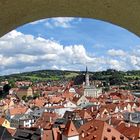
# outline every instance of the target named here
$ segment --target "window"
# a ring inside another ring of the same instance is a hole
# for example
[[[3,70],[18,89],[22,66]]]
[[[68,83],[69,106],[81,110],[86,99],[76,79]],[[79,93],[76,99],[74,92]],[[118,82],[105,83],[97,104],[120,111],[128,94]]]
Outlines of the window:
[[[123,140],[124,140],[124,136],[120,136],[120,139]]]
[[[111,132],[111,129],[109,128],[107,128],[107,132]]]
[[[116,140],[116,137],[112,136],[112,140]]]
[[[108,138],[106,137],[104,137],[104,140],[108,140]]]

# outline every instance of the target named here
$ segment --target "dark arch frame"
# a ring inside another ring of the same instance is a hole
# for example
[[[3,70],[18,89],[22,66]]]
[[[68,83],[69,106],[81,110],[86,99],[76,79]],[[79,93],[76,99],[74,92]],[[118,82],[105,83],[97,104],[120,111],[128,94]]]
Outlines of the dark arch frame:
[[[80,17],[93,18],[109,22],[120,26],[134,33],[139,36],[140,34],[140,0],[21,0],[1,0],[0,3],[0,36],[2,36],[12,30],[24,24],[35,21],[40,19],[54,17]]]

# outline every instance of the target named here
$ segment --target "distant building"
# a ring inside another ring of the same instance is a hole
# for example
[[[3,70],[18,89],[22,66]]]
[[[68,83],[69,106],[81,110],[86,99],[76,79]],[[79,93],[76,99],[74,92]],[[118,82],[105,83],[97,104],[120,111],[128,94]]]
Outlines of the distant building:
[[[97,98],[101,93],[102,95],[102,88],[97,88],[93,85],[90,85],[89,79],[88,68],[86,67],[85,79],[84,90],[84,96]]]
[[[29,97],[29,96],[33,97],[33,89],[31,87],[25,88],[27,87],[21,87],[23,88],[18,88],[20,89],[16,92],[16,96],[17,95],[19,99],[22,99],[23,96]]]

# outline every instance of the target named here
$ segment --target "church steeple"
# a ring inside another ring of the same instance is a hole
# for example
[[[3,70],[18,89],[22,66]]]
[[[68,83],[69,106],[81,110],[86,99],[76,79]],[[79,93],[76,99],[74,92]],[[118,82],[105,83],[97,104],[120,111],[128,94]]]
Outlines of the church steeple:
[[[86,65],[86,75],[88,72],[88,67]]]
[[[88,71],[88,67],[86,65],[86,69],[85,78],[85,85],[87,86],[91,85],[89,83],[89,76]]]

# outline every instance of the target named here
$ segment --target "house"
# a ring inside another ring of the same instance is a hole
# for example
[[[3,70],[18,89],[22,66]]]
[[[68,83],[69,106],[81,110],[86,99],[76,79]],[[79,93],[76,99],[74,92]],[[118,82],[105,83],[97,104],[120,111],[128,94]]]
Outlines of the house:
[[[76,120],[82,120],[84,123],[84,121],[88,121],[92,119],[93,119],[91,115],[85,110],[76,110],[72,111],[66,111],[63,117],[63,118],[67,119]]]
[[[8,129],[16,130],[15,129],[15,128],[10,126],[10,121],[8,121],[8,120],[4,118],[0,118],[0,126],[2,126]]]
[[[62,117],[66,111],[72,111],[75,109],[73,108],[68,107],[70,108],[67,107],[66,109],[64,106],[48,106],[50,107],[45,107],[45,112],[54,112],[58,114],[60,118],[61,117]]]
[[[16,94],[20,100],[21,100],[23,96],[29,97],[29,96],[33,97],[34,92],[32,88],[30,87],[23,87],[19,88],[17,92],[16,93]]]
[[[110,114],[108,109],[104,108],[100,108],[98,113],[97,114],[96,118],[101,119],[105,121],[109,119],[110,118]]]
[[[18,90],[18,88],[12,88],[9,90],[9,94],[12,95],[12,94],[16,94],[16,93]]]
[[[79,140],[79,134],[76,128],[71,120],[68,120],[68,121],[62,134],[62,140]]]
[[[30,86],[32,85],[32,82],[26,81],[16,81],[15,83],[16,87],[24,87],[27,86],[25,87]]]
[[[41,117],[45,109],[43,108],[34,108],[34,110],[28,114],[32,115],[30,116],[33,116],[33,118],[37,119]]]
[[[76,108],[77,106],[75,103],[69,100],[65,100],[63,103],[63,106],[66,108]]]
[[[139,140],[140,139],[140,135],[139,131],[140,133],[140,128],[135,126],[126,125],[125,123],[121,123],[120,125],[116,127],[117,132],[118,131],[126,137],[131,140]]]
[[[62,139],[61,132],[59,129],[60,128],[54,128],[50,129],[44,129],[42,133],[42,137],[41,140],[61,140]]]
[[[30,106],[32,107],[36,106],[34,107],[38,107],[41,108],[45,105],[46,101],[44,97],[39,97],[31,101]]]
[[[125,123],[124,122],[122,119],[114,117],[111,117],[108,123],[109,123],[109,125],[113,126],[115,128],[121,124],[121,123]]]
[[[16,115],[11,119],[10,126],[15,128],[19,128],[23,127],[27,128],[28,127],[29,128],[34,124],[35,120],[36,119],[32,118],[34,117],[28,114],[20,114]]]
[[[124,115],[124,120],[129,123],[135,126],[138,126],[139,128],[140,124],[140,112],[124,112],[123,117]]]
[[[8,130],[8,129],[2,126],[0,126],[0,140],[11,140],[13,138],[11,134]]]
[[[120,109],[120,111],[123,111],[121,112],[126,111],[132,112],[130,111],[136,111],[134,110],[138,107],[136,103],[134,102],[123,102],[118,105]]]
[[[89,103],[89,101],[83,94],[82,96],[78,98],[76,97],[74,97],[72,101],[78,106]]]
[[[92,140],[94,139],[97,140],[95,139],[100,140],[127,140],[129,139],[114,128],[110,126],[110,125],[103,121],[99,120],[92,120],[88,122],[81,126],[78,130],[80,136],[80,140]]]
[[[47,129],[51,129],[52,127],[52,125],[58,117],[58,114],[50,112],[43,112],[43,113],[40,118],[38,118],[34,125],[34,127],[39,128]]]
[[[15,140],[40,140],[41,138],[41,131],[38,129],[33,130],[23,129],[17,129],[17,130],[14,135],[13,138]]]
[[[6,113],[6,117],[8,120],[12,118],[16,115],[21,114],[25,114],[28,109],[28,107],[24,106],[16,106],[9,108]]]

